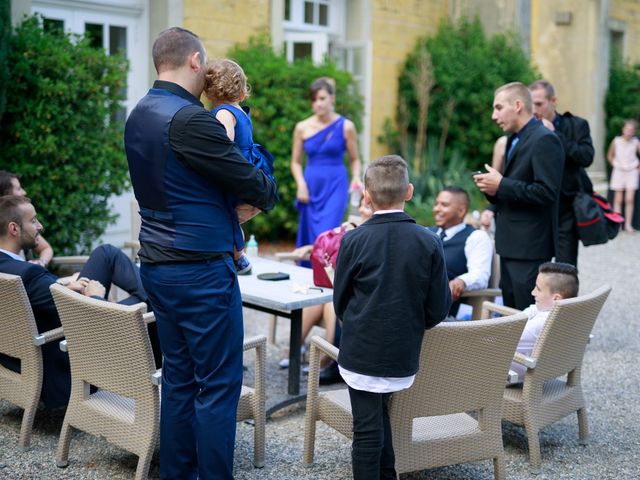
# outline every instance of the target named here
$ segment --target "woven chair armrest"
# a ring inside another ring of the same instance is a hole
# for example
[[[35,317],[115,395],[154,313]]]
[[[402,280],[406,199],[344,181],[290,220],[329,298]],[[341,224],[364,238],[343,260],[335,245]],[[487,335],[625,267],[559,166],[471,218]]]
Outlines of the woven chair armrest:
[[[535,368],[537,364],[537,360],[534,358],[528,357],[518,352],[516,352],[513,357],[513,361],[526,367],[530,369],[531,369]]]
[[[243,351],[246,351],[252,349],[266,346],[266,342],[267,340],[266,336],[262,335],[257,335],[244,339],[243,347]]]
[[[502,305],[497,304],[493,302],[485,301],[482,306],[482,318],[489,318],[491,313],[498,313],[504,316],[514,315],[515,314],[520,313],[520,311],[516,309]]]
[[[337,360],[339,349],[335,346],[323,338],[318,336],[313,336],[311,340],[311,346],[315,345],[319,350],[334,360]]]
[[[467,291],[464,291],[461,296],[462,298],[475,297],[496,297],[501,295],[502,293],[501,289],[497,288],[487,288],[483,289]]]
[[[143,313],[143,320],[145,323],[146,324],[154,323],[156,321],[155,316],[153,312]]]
[[[64,332],[62,327],[59,327],[33,336],[33,343],[38,346],[43,345],[46,343],[64,338]]]
[[[88,261],[89,257],[88,255],[77,255],[73,256],[54,256],[51,260],[51,265],[83,265]]]
[[[162,382],[162,369],[160,368],[150,375],[151,383],[154,385],[160,386]]]

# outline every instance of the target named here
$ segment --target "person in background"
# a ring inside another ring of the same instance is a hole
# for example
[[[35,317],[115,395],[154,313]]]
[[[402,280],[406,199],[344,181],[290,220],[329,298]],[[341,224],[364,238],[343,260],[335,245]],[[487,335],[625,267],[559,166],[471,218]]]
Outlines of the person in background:
[[[332,78],[323,77],[316,80],[311,84],[309,97],[312,105],[313,115],[295,125],[293,137],[291,171],[296,184],[296,205],[300,214],[296,243],[296,247],[311,244],[320,233],[341,225],[346,210],[349,190],[361,190],[361,165],[357,145],[357,133],[353,122],[334,112],[335,98],[335,83]],[[351,180],[350,185],[343,159],[345,150],[348,154],[351,170]],[[307,157],[307,162],[303,171],[303,152]]]
[[[548,316],[555,302],[562,299],[572,298],[577,296],[579,288],[578,272],[575,266],[565,263],[556,263],[548,262],[540,265],[534,288],[532,292],[535,302],[523,311],[528,314],[528,319],[518,344],[516,351],[526,356],[530,356],[544,326]],[[519,363],[512,362],[511,369],[517,373],[520,379],[524,378],[527,368]]]
[[[460,297],[464,292],[487,288],[491,274],[493,255],[493,243],[488,234],[464,222],[469,206],[469,197],[466,191],[459,187],[449,186],[444,188],[438,193],[433,209],[434,221],[436,226],[430,229],[442,239],[450,290],[453,302],[449,313],[452,318],[456,317],[460,304]]]
[[[564,162],[564,152],[559,137],[546,128],[533,116],[531,93],[523,83],[513,82],[502,86],[495,91],[492,118],[504,132],[510,134],[502,173],[486,164],[487,173],[474,175],[474,182],[496,209],[496,232],[495,237],[496,251],[500,256],[501,288],[505,305],[521,309],[531,304],[531,292],[534,287],[539,265],[552,259],[556,251],[557,242],[558,202]]]
[[[23,252],[25,259],[32,263],[38,264],[43,267],[47,267],[53,257],[54,253],[53,249],[46,239],[40,235],[38,245],[32,250],[27,250]],[[11,172],[4,171],[0,171],[0,196],[11,195],[24,197],[28,194],[21,184],[18,175]]]
[[[622,214],[622,205],[624,196],[625,231],[632,233],[636,231],[632,226],[635,195],[638,189],[639,180],[640,164],[637,156],[640,151],[640,140],[635,136],[637,125],[637,121],[629,119],[624,122],[621,136],[616,136],[612,141],[608,149],[607,158],[613,168],[610,181],[610,187],[614,192],[613,210]]]
[[[594,150],[588,122],[584,119],[567,112],[561,114],[556,111],[557,100],[554,87],[551,83],[545,80],[538,80],[529,85],[532,97],[533,113],[543,124],[547,128],[555,133],[562,144],[565,156],[559,200],[558,213],[558,243],[555,255],[555,260],[577,266],[579,240],[573,206],[574,199],[578,192],[591,190],[592,185],[583,185],[582,178],[587,177],[585,169],[593,163],[594,155]]]

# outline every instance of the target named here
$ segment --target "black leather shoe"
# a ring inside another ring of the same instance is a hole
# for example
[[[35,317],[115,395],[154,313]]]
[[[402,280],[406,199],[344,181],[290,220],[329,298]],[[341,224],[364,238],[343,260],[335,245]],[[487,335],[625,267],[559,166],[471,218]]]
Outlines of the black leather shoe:
[[[337,362],[334,361],[326,367],[321,369],[319,373],[319,385],[328,385],[341,382],[345,382],[340,375]]]

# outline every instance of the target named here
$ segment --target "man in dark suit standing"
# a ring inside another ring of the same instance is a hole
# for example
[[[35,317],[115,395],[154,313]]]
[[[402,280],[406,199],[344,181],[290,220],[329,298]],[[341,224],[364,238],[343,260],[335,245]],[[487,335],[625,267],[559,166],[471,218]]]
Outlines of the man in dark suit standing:
[[[0,201],[0,272],[20,276],[28,295],[39,333],[62,326],[49,287],[55,283],[60,279],[40,265],[25,261],[19,254],[22,250],[35,248],[38,244],[42,227],[37,218],[35,209],[28,198],[15,196],[1,196]],[[76,280],[65,285],[70,289],[91,297],[105,299],[112,282],[132,295],[119,303],[132,304],[147,301],[147,296],[142,286],[138,269],[122,251],[110,245],[101,245],[94,250]],[[44,370],[41,398],[47,408],[67,406],[70,390],[70,368],[67,354],[60,351],[57,341],[42,346]],[[0,354],[0,363],[11,370],[19,371],[19,364],[17,360]],[[152,344],[157,345],[157,339],[151,336]]]
[[[522,310],[533,302],[532,294],[539,265],[550,260],[554,256],[558,239],[557,225],[558,219],[558,199],[564,163],[564,152],[558,137],[533,116],[531,95],[526,86],[516,81],[499,87],[495,93],[492,118],[506,133],[510,134],[507,144],[503,174],[486,164],[487,173],[474,175],[475,183],[495,207],[496,215],[496,250],[501,258],[501,287],[505,304]]]
[[[557,262],[563,262],[577,266],[578,248],[579,241],[573,207],[573,201],[577,193],[583,188],[587,191],[592,189],[591,184],[582,186],[580,180],[586,176],[584,169],[593,163],[594,152],[589,125],[587,121],[568,112],[560,115],[556,110],[556,97],[553,85],[545,80],[538,80],[528,86],[531,92],[533,104],[533,113],[549,130],[554,131],[562,143],[565,155],[565,159],[559,201],[558,240],[558,248],[555,255]]]

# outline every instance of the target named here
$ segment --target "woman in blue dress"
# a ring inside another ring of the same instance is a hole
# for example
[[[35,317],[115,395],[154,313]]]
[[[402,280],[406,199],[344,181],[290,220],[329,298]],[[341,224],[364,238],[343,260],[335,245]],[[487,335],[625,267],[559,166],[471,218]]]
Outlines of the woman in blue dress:
[[[361,167],[357,145],[357,133],[353,122],[334,112],[335,96],[335,84],[331,78],[323,77],[312,82],[310,89],[310,96],[313,112],[312,116],[296,124],[293,137],[291,169],[297,187],[296,206],[300,213],[296,246],[312,244],[317,236],[324,231],[340,226],[344,216],[350,191],[363,189],[360,179]],[[349,182],[347,170],[343,161],[345,150],[348,154],[351,171],[351,182]],[[307,162],[303,171],[303,150],[306,154]]]

